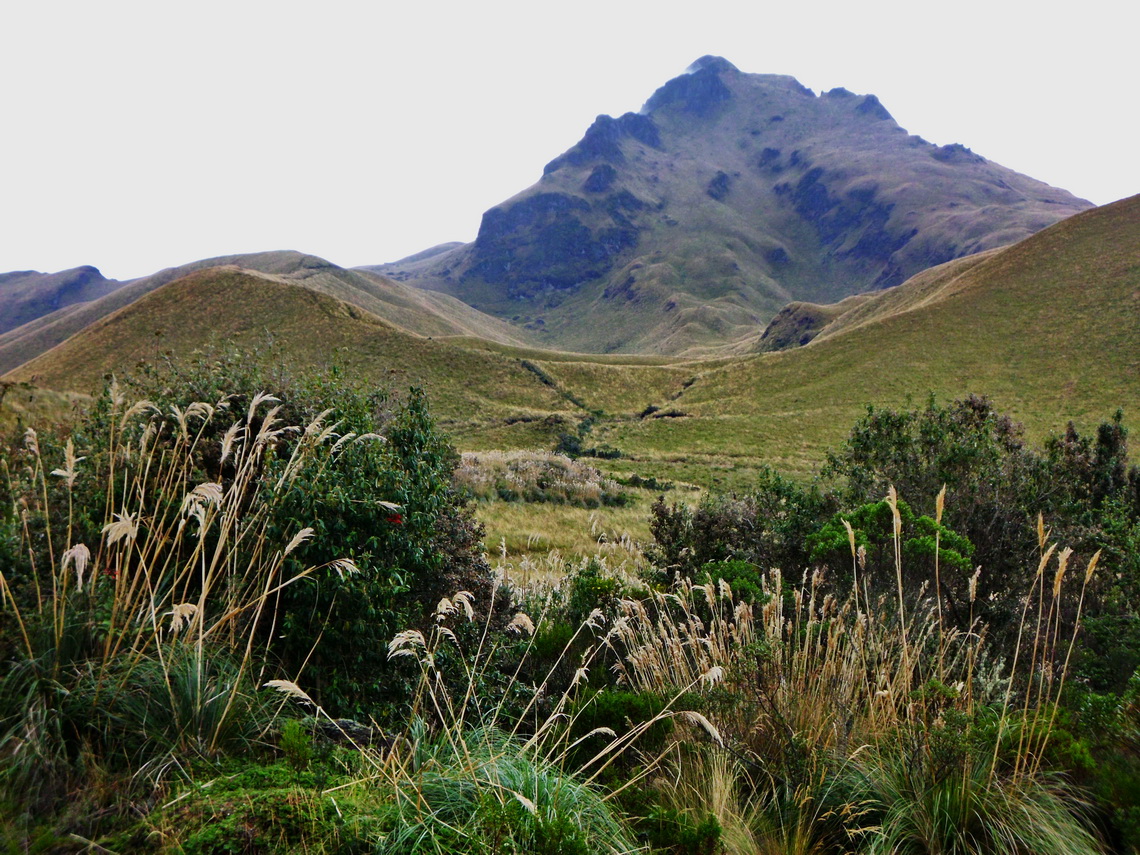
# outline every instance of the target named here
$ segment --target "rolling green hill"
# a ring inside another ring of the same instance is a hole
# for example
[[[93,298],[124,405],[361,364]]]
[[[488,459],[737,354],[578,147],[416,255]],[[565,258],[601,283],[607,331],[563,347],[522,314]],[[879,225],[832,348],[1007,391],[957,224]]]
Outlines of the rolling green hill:
[[[553,414],[573,415],[576,408],[520,364],[493,352],[461,349],[400,328],[356,306],[278,276],[230,267],[214,267],[192,272],[162,286],[88,326],[68,340],[6,375],[8,381],[35,383],[55,390],[94,392],[109,372],[128,372],[166,357],[177,358],[233,348],[287,369],[338,365],[351,375],[396,388],[420,383],[432,389],[439,413],[451,418],[478,413],[484,418],[527,418],[536,408],[544,417]]]
[[[658,461],[681,455],[729,466],[769,461],[789,471],[806,472],[820,460],[823,449],[839,441],[866,404],[901,405],[911,398],[918,405],[929,392],[945,400],[972,393],[987,394],[1039,439],[1072,420],[1088,428],[1121,406],[1129,417],[1140,398],[1140,195],[1075,216],[1009,248],[946,265],[856,306],[804,348],[734,360],[705,372],[669,404],[689,417],[615,424],[606,437],[613,444]]]
[[[986,394],[1040,438],[1072,419],[1086,428],[1140,397],[1140,196],[1074,216],[1015,245],[938,266],[888,291],[818,309],[829,321],[809,344],[789,350],[707,359],[551,352],[462,335],[441,340],[410,332],[346,302],[281,276],[228,267],[204,269],[161,286],[4,377],[67,392],[90,392],[108,371],[125,371],[168,352],[176,356],[223,344],[258,354],[271,338],[273,362],[298,367],[336,363],[363,382],[394,386],[424,384],[443,423],[463,449],[551,447],[560,434],[591,426],[584,443],[617,447],[624,457],[599,463],[616,472],[656,474],[705,485],[744,486],[757,466],[767,464],[802,475],[818,464],[825,449],[839,441],[866,406],[920,403],[931,393],[944,400],[972,393]]]
[[[194,272],[210,268],[229,266],[274,276],[343,301],[385,319],[409,331],[430,336],[477,336],[494,341],[522,343],[514,331],[502,321],[483,314],[447,295],[421,291],[374,273],[343,269],[315,256],[291,251],[280,251],[213,258],[166,270],[125,284],[106,296],[86,303],[71,305],[38,318],[0,335],[0,372],[7,371],[41,354],[98,320],[169,283]]]

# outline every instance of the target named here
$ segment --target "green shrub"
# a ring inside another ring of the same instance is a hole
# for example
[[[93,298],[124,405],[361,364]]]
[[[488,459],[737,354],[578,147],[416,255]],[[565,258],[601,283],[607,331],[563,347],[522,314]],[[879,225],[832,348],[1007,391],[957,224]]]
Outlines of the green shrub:
[[[703,566],[697,578],[698,583],[718,583],[722,580],[728,584],[736,602],[761,603],[766,602],[767,596],[763,590],[763,574],[759,567],[749,561],[733,560],[720,562],[711,562]]]
[[[283,724],[278,742],[278,746],[290,767],[297,771],[303,771],[309,768],[313,758],[312,736],[308,729],[299,720],[291,719]]]
[[[741,560],[762,567],[780,567],[796,573],[808,566],[809,558],[803,546],[807,537],[836,511],[835,502],[813,486],[803,487],[770,470],[763,470],[753,491],[741,497],[707,496],[695,509],[680,503],[669,505],[660,500],[651,507],[650,528],[655,542],[645,550],[665,581],[677,572],[691,579],[708,563]]]
[[[805,546],[813,563],[826,565],[832,572],[836,589],[843,592],[850,590],[855,557],[852,553],[852,536],[856,551],[863,550],[860,559],[861,585],[866,586],[872,595],[892,591],[895,584],[894,513],[888,500],[864,505],[849,513],[837,514],[816,533],[807,538]],[[904,580],[909,591],[918,591],[924,582],[939,579],[943,606],[949,609],[956,625],[966,628],[970,621],[970,587],[974,566],[971,561],[975,549],[968,540],[930,517],[916,515],[907,502],[899,498],[897,505],[901,527],[900,546]],[[938,575],[935,571],[935,553],[938,557]],[[845,522],[851,526],[851,533],[846,529]]]
[[[674,808],[655,806],[650,814],[637,825],[638,829],[653,850],[678,855],[714,855],[721,851],[720,845],[721,827],[716,817],[710,813],[698,822]]]

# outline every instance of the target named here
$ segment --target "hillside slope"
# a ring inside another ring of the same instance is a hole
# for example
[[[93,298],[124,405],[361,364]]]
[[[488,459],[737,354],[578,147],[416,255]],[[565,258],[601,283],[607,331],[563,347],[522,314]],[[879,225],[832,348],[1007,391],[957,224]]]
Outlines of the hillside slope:
[[[447,295],[418,290],[371,272],[347,270],[314,256],[292,251],[281,251],[212,258],[161,271],[151,276],[125,283],[106,296],[88,303],[72,305],[38,318],[0,335],[0,373],[11,370],[66,340],[89,325],[167,284],[194,272],[216,267],[229,266],[275,276],[346,302],[389,321],[408,331],[429,336],[475,336],[506,343],[521,342],[516,333],[504,322],[486,315]]]
[[[1087,202],[984,159],[960,145],[935,146],[902,130],[876,98],[836,89],[817,96],[790,77],[742,73],[724,59],[706,57],[651,96],[641,113],[598,118],[578,144],[548,164],[539,183],[486,212],[474,243],[423,253],[401,262],[369,268],[413,284],[457,296],[480,310],[514,320],[544,346],[595,352],[701,353],[758,334],[778,310],[793,300],[827,304],[848,295],[895,285],[932,265],[1018,241],[1089,206]]]
[[[0,333],[4,333],[47,314],[72,305],[91,301],[107,295],[120,287],[124,283],[106,279],[95,267],[85,266],[55,273],[42,273],[35,271],[18,271],[0,274]]]
[[[665,459],[683,450],[689,457],[771,462],[790,471],[806,471],[818,463],[824,449],[839,441],[866,405],[920,404],[930,393],[943,400],[983,393],[1025,424],[1036,439],[1063,428],[1069,419],[1087,428],[1123,406],[1131,421],[1140,397],[1140,195],[1075,216],[1013,246],[933,270],[855,307],[846,321],[802,348],[733,360],[704,372],[668,405],[688,417],[615,424],[606,440],[651,459]]]
[[[358,381],[397,389],[414,382],[426,386],[434,407],[462,449],[551,447],[561,433],[590,428],[586,443],[619,448],[624,457],[603,462],[611,471],[655,474],[722,488],[746,489],[757,466],[768,464],[801,476],[820,464],[824,450],[840,441],[867,405],[921,404],[930,393],[942,400],[983,393],[1025,425],[1036,440],[1074,420],[1085,430],[1124,406],[1129,424],[1140,395],[1140,196],[1074,216],[1017,244],[932,268],[894,289],[842,302],[830,324],[805,346],[777,352],[699,360],[644,356],[559,353],[466,337],[433,340],[405,331],[357,307],[274,275],[227,267],[199,271],[157,289],[4,377],[63,391],[91,391],[108,371],[127,371],[168,353],[176,357],[215,346],[232,346],[290,368],[336,364]]]
[[[235,348],[285,370],[337,365],[350,376],[396,388],[420,383],[430,387],[444,415],[480,413],[526,415],[537,405],[543,414],[577,409],[515,361],[492,353],[462,351],[446,343],[412,334],[350,304],[276,276],[224,266],[193,272],[161,287],[92,324],[63,343],[4,376],[7,381],[28,381],[57,390],[93,392],[108,372],[128,372],[165,358],[185,358],[197,352]]]

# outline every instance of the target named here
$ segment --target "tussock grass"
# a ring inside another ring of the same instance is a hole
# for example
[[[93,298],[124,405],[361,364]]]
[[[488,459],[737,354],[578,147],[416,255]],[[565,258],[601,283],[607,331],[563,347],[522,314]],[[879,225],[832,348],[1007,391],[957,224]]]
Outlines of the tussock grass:
[[[490,634],[490,609],[482,630],[472,636],[455,625],[475,618],[473,595],[462,591],[439,602],[433,626],[425,631],[411,629],[398,633],[389,644],[388,657],[411,660],[418,666],[419,676],[406,731],[382,752],[363,746],[364,775],[327,793],[344,792],[356,800],[369,793],[377,804],[372,819],[377,829],[377,842],[385,852],[562,852],[629,853],[643,851],[622,819],[607,802],[611,796],[596,782],[600,775],[647,730],[661,720],[686,715],[669,708],[619,737],[607,728],[597,728],[574,740],[575,702],[603,648],[595,642],[576,654],[575,642],[604,632],[604,616],[596,609],[576,631],[548,672],[540,675],[521,711],[507,712],[506,698],[490,698],[478,690],[505,639]],[[531,648],[536,621],[519,612],[508,625],[526,647],[512,679],[522,675]],[[578,660],[574,679],[560,692],[551,691],[554,672],[572,654]],[[573,748],[597,735],[610,740],[584,763],[572,763]],[[449,684],[440,673],[444,659],[461,663],[461,679]],[[467,648],[461,638],[473,638]]]
[[[324,415],[305,427],[280,423],[276,398],[261,394],[238,412],[226,400],[161,411],[149,401],[127,402],[113,383],[99,452],[91,459],[79,454],[71,438],[56,458],[29,428],[20,458],[2,461],[7,496],[13,501],[19,536],[12,566],[0,566],[0,586],[8,652],[17,660],[0,692],[0,775],[7,786],[23,788],[33,805],[39,792],[48,797],[69,773],[77,743],[97,747],[108,758],[119,757],[152,780],[197,757],[210,758],[259,738],[273,715],[254,690],[265,674],[278,594],[288,586],[315,572],[353,573],[349,559],[291,571],[287,556],[314,532],[299,527],[285,544],[268,535],[274,497],[286,494],[306,459],[319,448],[369,439],[339,435]],[[221,480],[204,480],[195,465],[196,452],[219,422],[224,429],[217,451]],[[285,437],[295,437],[289,457],[270,483],[265,480],[266,457],[277,454]],[[80,517],[92,507],[77,498],[78,490],[93,490],[106,514],[101,521]]]
[[[727,583],[695,585],[686,580],[646,601],[623,601],[622,615],[606,640],[621,658],[614,670],[630,686],[664,692],[687,686],[707,695],[709,717],[730,748],[730,758],[688,756],[679,748],[672,762],[675,773],[661,784],[670,799],[695,813],[717,804],[722,827],[735,829],[734,851],[825,852],[837,847],[871,852],[1096,853],[1101,846],[1080,820],[1084,805],[1050,770],[1046,758],[1086,588],[1096,569],[1095,558],[1070,588],[1080,586],[1073,636],[1062,637],[1061,618],[1070,551],[1048,544],[1041,526],[1041,560],[1023,610],[1017,658],[1006,668],[991,659],[985,627],[973,620],[965,630],[949,629],[939,618],[939,603],[924,590],[872,598],[863,560],[851,538],[854,584],[842,601],[828,591],[818,570],[792,585],[775,569],[764,575],[764,604],[754,611],[747,603],[736,603]],[[902,579],[899,516],[895,514],[896,575]]]
[[[480,501],[497,500],[574,505],[589,508],[596,508],[605,505],[620,505],[626,502],[626,495],[617,483],[592,467],[561,454],[533,451],[464,452],[454,475],[455,483]]]

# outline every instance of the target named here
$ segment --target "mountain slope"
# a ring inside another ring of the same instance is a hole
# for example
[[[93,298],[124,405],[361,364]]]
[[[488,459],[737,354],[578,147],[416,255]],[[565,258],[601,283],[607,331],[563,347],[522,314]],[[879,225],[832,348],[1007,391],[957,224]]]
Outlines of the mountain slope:
[[[668,82],[651,97],[640,114],[598,118],[578,144],[550,163],[539,183],[486,212],[475,242],[372,268],[400,280],[457,296],[477,308],[517,322],[544,346],[601,352],[699,353],[758,333],[780,308],[792,300],[826,303],[867,290],[895,285],[933,264],[1015,242],[1090,205],[1085,201],[988,161],[959,145],[937,147],[902,130],[875,98],[836,89],[818,96],[787,76],[744,74],[722,58],[705,57],[687,74]]]
[[[6,332],[42,316],[71,305],[95,300],[112,292],[123,284],[115,280],[108,280],[94,267],[84,266],[69,270],[48,274],[35,271],[19,271],[0,274],[0,333]]]
[[[786,351],[692,361],[668,357],[558,353],[467,338],[431,339],[412,334],[358,308],[278,276],[225,267],[199,271],[151,292],[6,377],[64,391],[91,391],[107,371],[126,371],[169,350],[177,357],[214,344],[235,347],[288,366],[338,364],[359,381],[398,388],[414,381],[426,386],[435,409],[463,449],[551,447],[560,433],[591,423],[590,444],[616,446],[625,456],[603,464],[616,472],[637,472],[734,489],[745,488],[760,464],[803,475],[819,464],[824,450],[839,441],[868,404],[897,406],[922,402],[930,393],[945,401],[972,393],[988,395],[1039,439],[1073,419],[1084,429],[1140,399],[1140,196],[1069,218],[1017,244],[934,267],[894,289],[843,301],[831,322],[809,344]],[[267,328],[277,345],[265,354]]]
[[[646,458],[664,459],[684,448],[690,455],[766,461],[793,471],[805,471],[818,464],[824,449],[839,441],[867,404],[898,406],[934,394],[944,400],[972,393],[985,394],[1024,423],[1037,439],[1073,420],[1086,429],[1122,406],[1133,423],[1140,394],[1140,195],[1075,216],[1013,246],[928,272],[855,308],[848,323],[798,349],[737,359],[703,373],[668,405],[688,414],[688,418],[616,424],[605,438],[620,448],[636,448]]]
[[[279,277],[343,301],[383,318],[411,332],[432,336],[475,336],[506,343],[520,342],[519,337],[506,323],[486,315],[447,295],[419,290],[370,272],[346,270],[314,256],[292,251],[281,251],[220,257],[164,270],[151,276],[125,283],[106,296],[88,303],[72,305],[43,316],[0,335],[0,373],[10,370],[61,343],[87,326],[166,284],[196,271],[223,266],[230,266]]]
[[[29,381],[49,389],[92,393],[109,372],[126,373],[165,357],[183,359],[198,351],[233,348],[282,368],[300,369],[337,364],[349,376],[395,389],[421,383],[432,389],[436,410],[448,417],[523,418],[534,412],[573,415],[579,409],[514,359],[486,351],[470,351],[408,332],[355,306],[275,275],[225,266],[195,271],[162,286],[92,323],[66,341],[4,376],[6,381]]]

